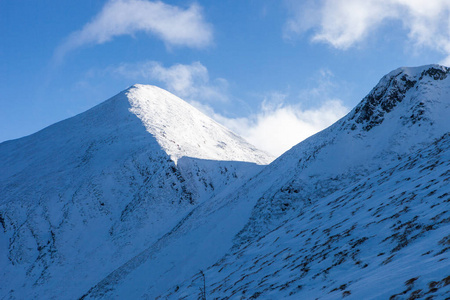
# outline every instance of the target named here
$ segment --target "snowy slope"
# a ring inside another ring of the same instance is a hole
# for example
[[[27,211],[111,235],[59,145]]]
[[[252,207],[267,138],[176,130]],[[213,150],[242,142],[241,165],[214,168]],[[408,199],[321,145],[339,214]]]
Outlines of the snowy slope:
[[[415,68],[401,68],[386,75],[361,103],[345,117],[329,128],[301,143],[283,155],[249,182],[251,186],[237,197],[237,202],[252,198],[256,202],[249,220],[235,238],[233,246],[223,257],[205,269],[208,297],[222,299],[277,299],[285,297],[295,299],[334,299],[344,297],[351,299],[394,299],[435,297],[442,299],[450,294],[450,224],[450,134],[450,81],[448,68],[434,65]],[[198,295],[203,279],[198,273],[190,279],[178,283],[162,294],[162,298],[179,299],[191,299],[193,295]]]
[[[234,247],[230,252],[204,271],[207,284],[207,296],[216,299],[337,299],[345,297],[352,299],[422,299],[432,296],[442,300],[450,295],[450,190],[450,134],[445,134],[442,138],[395,163],[390,164],[362,179],[322,198],[311,200],[291,212],[271,230]],[[161,298],[178,299],[194,299],[193,295],[200,295],[199,290],[204,280],[198,273],[188,281],[176,284]]]
[[[450,81],[448,68],[434,65],[415,68],[401,68],[386,75],[355,109],[332,126],[294,147],[236,190],[225,190],[207,202],[197,207],[160,240],[110,274],[84,294],[83,298],[134,298],[153,299],[159,295],[163,299],[197,299],[202,282],[198,270],[205,270],[208,298],[231,299],[326,298],[401,298],[412,294],[424,298],[431,295],[440,297],[449,291],[448,231],[450,191],[449,180]]]
[[[264,163],[270,162],[271,157],[260,151],[175,96],[156,87],[136,85],[86,112],[67,120],[58,123],[30,136],[0,144],[0,279],[0,297],[73,299],[113,270],[157,240],[195,207],[223,189],[232,187],[259,171]]]

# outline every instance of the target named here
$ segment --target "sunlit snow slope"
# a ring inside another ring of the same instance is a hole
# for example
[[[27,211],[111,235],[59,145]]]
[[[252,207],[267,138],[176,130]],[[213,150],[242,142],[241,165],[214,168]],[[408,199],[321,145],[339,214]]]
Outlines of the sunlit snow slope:
[[[136,85],[86,112],[51,126],[33,135],[0,144],[0,298],[37,299],[72,299],[82,295],[87,289],[112,271],[159,239],[198,205],[224,190],[240,184],[272,160],[270,156],[256,149],[182,100],[165,91],[153,86]]]
[[[161,146],[172,158],[175,162],[182,157],[192,157],[202,159],[225,161],[227,160],[253,162],[260,164],[268,164],[272,158],[258,150],[222,126],[203,114],[186,102],[164,90],[154,86],[144,85],[136,85],[125,92],[131,106],[130,111],[141,119],[146,128],[156,139]]]

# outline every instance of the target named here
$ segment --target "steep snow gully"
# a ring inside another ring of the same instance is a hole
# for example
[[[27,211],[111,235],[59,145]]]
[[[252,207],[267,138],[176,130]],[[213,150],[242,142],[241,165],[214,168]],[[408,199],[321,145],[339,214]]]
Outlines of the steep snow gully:
[[[412,68],[400,68],[384,76],[371,92],[346,116],[328,128],[295,146],[273,162],[271,158],[170,93],[152,86],[136,85],[86,112],[51,126],[30,136],[0,144],[0,299],[201,299],[205,295],[210,299],[444,299],[450,295],[450,69],[438,64]]]

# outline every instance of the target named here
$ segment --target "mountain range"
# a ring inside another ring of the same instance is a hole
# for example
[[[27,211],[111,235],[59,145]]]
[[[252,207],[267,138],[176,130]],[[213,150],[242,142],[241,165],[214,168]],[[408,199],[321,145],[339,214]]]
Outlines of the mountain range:
[[[177,97],[155,86],[135,85],[86,112],[48,127],[32,135],[0,144],[0,299],[341,299],[445,299],[450,293],[450,69],[439,64],[412,68],[400,68],[387,74],[351,112],[331,126],[300,143],[276,159],[256,148]]]

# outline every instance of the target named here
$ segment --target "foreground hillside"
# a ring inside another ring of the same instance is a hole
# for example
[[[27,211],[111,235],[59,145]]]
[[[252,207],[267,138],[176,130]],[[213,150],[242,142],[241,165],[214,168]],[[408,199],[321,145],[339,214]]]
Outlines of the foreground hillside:
[[[450,295],[450,189],[450,134],[446,134],[439,139],[409,156],[405,156],[397,163],[391,163],[363,178],[322,198],[308,197],[307,201],[288,212],[275,228],[264,234],[236,243],[235,247],[220,260],[204,271],[209,296],[216,299],[277,299],[287,297],[295,299],[334,299],[350,296],[355,299],[415,299],[433,296],[442,300]],[[162,298],[179,299],[192,299],[192,295],[197,295],[204,279],[199,273],[189,281],[175,286]],[[259,212],[255,212],[252,221],[257,220]],[[300,191],[290,190],[297,198]]]

